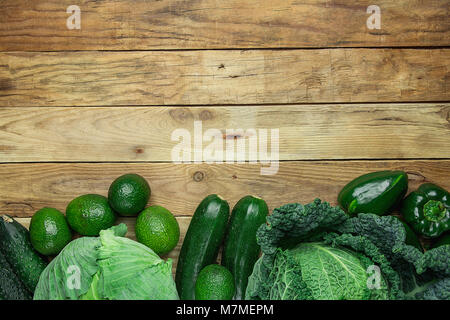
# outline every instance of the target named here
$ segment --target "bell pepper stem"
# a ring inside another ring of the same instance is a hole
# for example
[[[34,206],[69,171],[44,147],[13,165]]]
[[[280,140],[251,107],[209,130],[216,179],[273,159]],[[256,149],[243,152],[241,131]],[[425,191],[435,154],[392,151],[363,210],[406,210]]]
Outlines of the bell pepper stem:
[[[441,220],[445,215],[445,208],[442,202],[440,201],[434,200],[430,200],[424,205],[423,210],[423,211],[425,218],[429,221],[431,221],[436,222]]]

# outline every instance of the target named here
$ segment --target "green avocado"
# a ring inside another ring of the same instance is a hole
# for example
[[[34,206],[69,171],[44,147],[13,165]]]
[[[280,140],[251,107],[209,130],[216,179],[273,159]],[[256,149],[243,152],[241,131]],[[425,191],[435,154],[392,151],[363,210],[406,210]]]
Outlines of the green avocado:
[[[195,300],[231,300],[235,293],[235,287],[234,280],[233,276],[229,270],[224,267],[216,264],[212,264],[207,266],[201,270],[196,281],[195,288]]]
[[[44,255],[55,255],[59,253],[72,238],[72,234],[65,217],[59,210],[52,208],[45,207],[37,211],[32,217],[30,225],[30,237],[33,247],[39,252]]]
[[[72,200],[67,207],[66,211],[66,215],[68,222],[72,229],[82,235],[89,236],[98,236],[101,230],[107,229],[113,226],[116,220],[116,215],[110,206],[107,198],[101,195],[93,194],[87,194],[78,197]]]
[[[146,206],[151,194],[151,190],[147,181],[141,176],[137,174],[126,174],[117,178],[111,185],[108,192],[108,199],[111,206],[118,214],[125,216],[134,216],[141,212]]]

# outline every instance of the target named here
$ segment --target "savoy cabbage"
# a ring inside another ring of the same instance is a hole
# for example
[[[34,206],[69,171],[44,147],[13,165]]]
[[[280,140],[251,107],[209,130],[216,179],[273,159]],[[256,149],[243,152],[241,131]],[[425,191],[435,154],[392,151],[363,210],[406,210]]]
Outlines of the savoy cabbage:
[[[257,232],[257,239],[263,253],[262,257],[258,260],[250,277],[246,293],[246,299],[280,300],[305,299],[358,299],[362,300],[381,299],[450,299],[450,244],[423,252],[418,249],[405,243],[406,233],[402,223],[395,217],[362,213],[351,219],[339,208],[317,199],[308,205],[288,204],[274,210],[273,214],[267,217],[267,224],[262,225]]]

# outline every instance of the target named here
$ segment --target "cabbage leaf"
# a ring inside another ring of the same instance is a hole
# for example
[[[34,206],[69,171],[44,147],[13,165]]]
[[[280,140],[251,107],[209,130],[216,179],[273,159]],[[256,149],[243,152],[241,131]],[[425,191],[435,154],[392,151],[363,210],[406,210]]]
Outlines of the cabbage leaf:
[[[255,265],[247,286],[246,299],[272,300],[277,299],[362,299],[450,299],[450,244],[423,252],[405,243],[406,233],[402,224],[397,218],[390,216],[380,216],[368,213],[361,213],[356,217],[350,218],[339,208],[317,199],[313,202],[305,205],[297,204],[288,204],[276,209],[267,219],[267,224],[262,225],[257,231],[257,240],[263,253]]]
[[[41,275],[35,292],[34,299],[91,299],[98,300],[102,299],[119,300],[144,300],[149,299],[154,300],[179,299],[172,274],[172,260],[164,261],[150,249],[144,245],[124,237],[127,231],[124,223],[109,229],[101,231],[99,237],[85,237],[74,240],[67,245],[61,252],[47,267]]]

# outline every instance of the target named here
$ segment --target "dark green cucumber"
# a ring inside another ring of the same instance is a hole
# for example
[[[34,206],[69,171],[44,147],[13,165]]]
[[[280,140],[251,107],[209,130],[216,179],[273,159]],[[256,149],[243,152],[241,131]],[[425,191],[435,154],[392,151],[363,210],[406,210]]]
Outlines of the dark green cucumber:
[[[254,265],[259,257],[260,249],[256,239],[256,233],[261,224],[265,223],[268,213],[268,206],[264,200],[253,196],[246,196],[237,202],[232,211],[222,254],[221,264],[231,272],[234,278],[236,291],[234,297],[235,301],[244,299],[248,281],[248,277],[252,274]]]
[[[10,265],[2,253],[0,251],[0,300],[29,300],[32,298],[31,295],[17,276],[13,271]]]
[[[217,195],[213,194],[206,197],[198,206],[193,216],[186,234],[179,256],[176,273],[175,280],[180,298],[186,300],[195,300],[195,285],[198,274],[205,266],[215,263],[217,258],[219,248],[223,240],[226,230],[229,214],[229,207],[228,203]]]
[[[30,239],[29,233],[26,228],[9,216],[4,215],[0,217],[0,250],[13,269],[15,273],[29,291],[33,294],[40,275],[48,263],[33,249]]]

